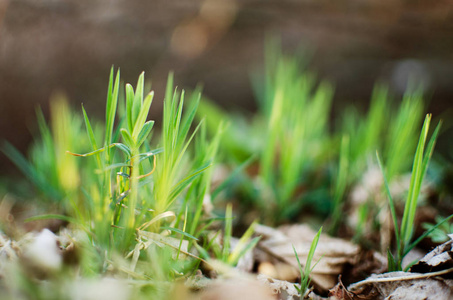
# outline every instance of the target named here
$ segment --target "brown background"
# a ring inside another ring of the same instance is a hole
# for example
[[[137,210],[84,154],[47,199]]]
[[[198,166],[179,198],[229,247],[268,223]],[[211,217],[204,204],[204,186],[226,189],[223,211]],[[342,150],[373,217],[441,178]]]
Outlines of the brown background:
[[[35,107],[40,104],[47,114],[49,97],[57,90],[64,91],[75,106],[83,102],[90,113],[102,114],[105,98],[109,70],[112,64],[121,68],[122,80],[135,83],[140,72],[144,70],[147,78],[152,80],[156,95],[152,118],[158,118],[163,87],[169,70],[175,70],[177,84],[181,87],[192,88],[199,82],[204,83],[204,94],[228,107],[241,107],[253,109],[254,103],[250,82],[250,72],[262,68],[265,33],[274,32],[281,36],[284,49],[290,52],[301,46],[311,53],[311,67],[323,78],[331,80],[336,85],[335,108],[339,108],[343,102],[367,103],[376,79],[388,82],[396,94],[402,91],[409,75],[428,86],[430,112],[439,115],[452,107],[453,91],[453,6],[452,1],[352,0],[269,0],[265,1],[249,0],[236,1],[230,0],[135,0],[0,0],[0,140],[6,139],[24,151],[31,140],[31,132],[35,131]],[[0,168],[5,171],[11,167],[4,156],[0,154]],[[452,148],[451,140],[444,137],[439,147]]]

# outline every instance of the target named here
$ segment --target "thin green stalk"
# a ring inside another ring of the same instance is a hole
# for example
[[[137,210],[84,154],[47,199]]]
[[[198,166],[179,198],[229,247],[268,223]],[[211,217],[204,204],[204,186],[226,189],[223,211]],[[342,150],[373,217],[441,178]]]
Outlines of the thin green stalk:
[[[330,229],[331,234],[336,234],[336,232],[340,223],[342,215],[343,201],[342,202],[345,192],[348,178],[349,152],[349,135],[344,135],[341,141],[340,158],[337,177],[335,186],[334,195],[334,200],[332,214],[332,223]]]
[[[322,230],[322,226],[313,239],[310,248],[305,265],[303,269],[296,250],[294,246],[292,246],[299,268],[301,279],[301,286],[299,291],[300,293],[300,300],[304,299],[304,297],[310,285],[311,281],[310,275],[317,263],[312,267],[312,262],[319,240]]]
[[[379,157],[377,154],[378,162],[382,171],[384,179],[384,183],[389,202],[395,229],[396,243],[396,254],[393,256],[389,250],[388,254],[390,270],[402,270],[402,261],[404,257],[416,244],[411,243],[413,235],[415,216],[420,192],[423,180],[426,173],[428,164],[433,152],[436,140],[442,123],[440,121],[433,133],[427,146],[425,148],[431,119],[431,115],[427,114],[420,135],[418,145],[415,153],[412,170],[411,180],[410,184],[400,228],[398,229],[395,205],[391,195],[385,172]]]

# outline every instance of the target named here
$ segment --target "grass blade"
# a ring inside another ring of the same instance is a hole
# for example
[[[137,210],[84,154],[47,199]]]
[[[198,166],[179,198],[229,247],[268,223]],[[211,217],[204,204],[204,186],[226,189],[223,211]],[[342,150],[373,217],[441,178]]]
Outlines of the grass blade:
[[[135,93],[132,104],[132,124],[136,124],[137,122],[138,117],[142,108],[143,101],[144,85],[144,72],[142,72],[139,77],[137,84]]]
[[[249,227],[239,240],[238,244],[236,246],[229,257],[227,262],[231,265],[235,266],[243,255],[255,246],[261,238],[262,237],[256,237],[249,242],[248,242],[252,236],[254,232],[257,223],[255,220]]]
[[[153,127],[154,123],[154,121],[149,121],[145,123],[141,129],[140,133],[138,135],[136,142],[136,147],[138,148],[143,144],[150,133]]]
[[[25,219],[24,222],[30,222],[40,220],[56,219],[69,222],[74,224],[78,224],[77,223],[76,219],[72,218],[68,216],[56,214],[47,214],[43,215],[35,216]]]
[[[145,124],[154,95],[154,91],[151,91],[147,96],[144,101],[143,105],[137,117],[134,128],[132,132],[132,138],[137,139],[141,129],[142,129],[143,125]]]
[[[425,156],[424,156],[422,168],[421,173],[422,179],[423,179],[426,173],[429,162],[432,156],[437,138],[438,135],[442,124],[441,120],[436,127],[431,137],[427,147],[425,151]]]
[[[321,227],[315,236],[310,247],[309,253],[307,257],[307,261],[305,266],[305,270],[304,271],[306,276],[308,276],[311,272],[311,266],[315,251],[317,247],[321,233],[322,233],[322,227]]]
[[[84,108],[83,103],[82,105],[82,109],[84,117],[84,120],[88,136],[89,136],[90,143],[94,151],[98,149],[95,137],[94,132],[93,130],[87,114]],[[98,168],[101,168],[101,161],[99,156],[97,156],[96,159],[97,164]]]
[[[225,217],[224,240],[223,238],[222,260],[223,262],[227,262],[229,254],[230,254],[230,249],[232,233],[232,218],[233,220],[232,213],[232,207],[231,203],[229,203],[226,208]]]
[[[198,238],[184,231],[177,228],[165,226],[162,226],[159,228],[163,229],[170,230],[170,231],[178,233],[188,238],[193,240],[198,241]]]
[[[408,246],[406,248],[404,253],[404,256],[408,254],[413,248],[425,238],[440,226],[451,219],[452,217],[453,219],[453,214],[443,219],[428,230],[424,233],[412,243]]]
[[[114,85],[112,91],[113,79],[113,67],[112,67],[110,76],[109,87],[106,110],[106,123],[105,142],[104,146],[112,144],[112,139],[114,123],[116,113],[118,98],[120,79],[120,70],[118,70],[116,76]],[[109,148],[105,148],[107,149],[106,154],[107,161],[109,162],[110,158],[110,153]]]
[[[134,119],[133,112],[134,90],[131,84],[126,84],[126,116],[128,131],[130,132],[134,131],[133,130]]]
[[[120,131],[122,136],[125,143],[129,148],[134,149],[136,148],[136,146],[135,142],[133,138],[127,130],[123,128],[121,128]]]
[[[422,174],[422,168],[424,155],[423,154],[430,123],[431,117],[430,113],[426,117],[422,128],[413,163],[411,179],[409,191],[403,215],[401,226],[401,237],[405,245],[409,243],[412,236],[413,230],[413,226],[419,193],[421,188],[421,184],[423,179]]]
[[[384,168],[381,161],[378,151],[376,151],[376,155],[379,167],[380,167],[384,182],[385,189],[388,197],[391,215],[392,215],[394,230],[397,243],[399,245],[400,238],[396,212],[395,205],[393,198],[390,191],[389,186],[385,172]]]
[[[185,188],[198,176],[202,174],[205,170],[211,166],[211,162],[208,162],[180,181],[176,184],[171,193],[169,197],[169,203],[166,203],[168,207],[173,201],[182,191]]]
[[[213,200],[217,197],[217,195],[225,189],[236,179],[237,179],[238,175],[243,172],[245,168],[246,168],[256,159],[256,155],[252,155],[246,160],[237,167],[235,169],[212,193],[211,196]]]

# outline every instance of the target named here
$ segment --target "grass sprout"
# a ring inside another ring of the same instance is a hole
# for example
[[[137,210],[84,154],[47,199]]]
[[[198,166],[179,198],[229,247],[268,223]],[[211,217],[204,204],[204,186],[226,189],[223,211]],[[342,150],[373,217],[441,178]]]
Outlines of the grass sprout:
[[[421,132],[414,158],[413,163],[411,179],[400,227],[398,227],[398,221],[396,212],[395,203],[391,195],[385,170],[378,154],[377,158],[384,178],[384,182],[395,230],[396,244],[396,249],[395,256],[388,250],[389,269],[390,271],[402,270],[402,260],[407,254],[421,239],[417,239],[414,243],[411,243],[414,230],[414,223],[418,200],[419,195],[423,180],[426,173],[429,162],[433,152],[436,140],[441,125],[440,121],[427,144],[427,139],[431,118],[429,113],[425,119]]]
[[[312,267],[312,262],[318,243],[322,230],[322,226],[313,239],[310,248],[304,268],[303,268],[296,250],[293,245],[293,249],[299,268],[301,279],[300,289],[297,290],[300,294],[300,299],[304,299],[309,288],[311,281],[310,275],[317,263]]]
[[[197,246],[197,248],[200,252],[201,256],[209,260],[210,258],[209,250],[212,250],[215,259],[229,266],[236,266],[241,258],[249,251],[253,249],[259,241],[261,237],[252,238],[256,224],[256,222],[252,223],[233,248],[232,245],[232,238],[233,218],[232,207],[230,203],[226,208],[225,223],[222,246],[218,243],[215,242],[219,236],[219,231],[215,236],[211,237],[211,241],[204,247]]]
[[[342,139],[341,144],[340,155],[340,159],[338,169],[338,173],[337,178],[334,189],[334,198],[332,214],[332,222],[330,226],[330,230],[331,234],[335,234],[338,228],[341,221],[342,211],[343,206],[344,202],[344,198],[347,186],[348,181],[349,153],[349,136],[345,135]]]
[[[410,88],[396,104],[389,89],[384,84],[376,84],[366,114],[349,105],[341,110],[335,123],[331,123],[334,87],[306,69],[306,61],[296,56],[283,55],[278,42],[271,42],[266,50],[263,75],[251,77],[258,106],[256,114],[229,111],[202,97],[200,88],[188,92],[175,86],[173,74],[169,74],[163,102],[162,120],[149,120],[154,95],[141,72],[135,85],[121,82],[120,71],[112,67],[109,76],[104,115],[98,120],[83,104],[80,111],[74,111],[62,95],[53,96],[50,103],[50,120],[46,121],[43,111],[37,110],[38,134],[27,156],[5,141],[1,149],[35,186],[38,203],[25,202],[26,213],[44,203],[48,213],[33,216],[25,221],[56,219],[64,222],[58,235],[64,255],[75,249],[74,260],[42,280],[17,255],[0,287],[11,285],[8,296],[21,295],[46,299],[67,298],[64,289],[73,287],[73,281],[110,278],[130,288],[133,299],[171,299],[171,291],[184,281],[191,287],[218,273],[236,274],[260,240],[255,231],[259,222],[272,226],[311,221],[322,226],[313,238],[305,262],[301,261],[293,245],[301,280],[296,286],[302,299],[307,297],[312,283],[315,253],[323,228],[333,235],[349,238],[370,250],[387,249],[389,271],[403,270],[402,260],[424,237],[433,236],[443,240],[450,229],[452,216],[435,218],[436,224],[425,225],[427,231],[420,236],[415,236],[416,214],[424,195],[423,178],[446,183],[445,159],[437,165],[438,169],[427,172],[442,123],[430,131],[431,114],[423,118],[423,91]],[[6,183],[0,183],[0,193],[6,191],[0,209],[5,218],[0,223],[1,230],[14,234],[15,197],[10,197]],[[393,248],[387,246],[393,241],[378,230],[388,229],[381,217],[390,214],[395,234]],[[388,188],[399,181],[413,167],[406,193]],[[13,254],[20,245],[2,233],[0,238]],[[443,186],[433,192],[440,202],[448,198],[449,190]],[[235,231],[243,229],[243,235],[236,239]],[[376,167],[375,152],[381,173]]]

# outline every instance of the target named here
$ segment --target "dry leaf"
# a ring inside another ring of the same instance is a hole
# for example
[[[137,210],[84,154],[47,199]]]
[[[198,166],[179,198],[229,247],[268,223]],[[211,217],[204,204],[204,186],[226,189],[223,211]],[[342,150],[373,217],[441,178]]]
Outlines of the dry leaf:
[[[265,285],[269,287],[274,295],[278,295],[279,300],[280,299],[289,300],[295,299],[300,297],[300,295],[297,290],[294,283],[291,283],[287,281],[279,280],[278,280],[261,274],[257,276],[258,281]]]
[[[453,266],[453,236],[451,233],[449,236],[451,240],[444,243],[438,246],[426,255],[416,264],[411,267],[411,272],[415,272],[424,273],[437,271],[452,268]]]
[[[298,270],[298,264],[293,249],[294,245],[302,265],[306,261],[312,241],[316,233],[305,225],[299,225],[285,226],[275,229],[258,224],[255,228],[255,233],[262,236],[262,240],[259,242],[258,247],[273,256],[293,266]],[[319,240],[318,245],[313,260],[313,264],[317,263],[312,273],[312,279],[314,284],[323,290],[327,290],[333,287],[337,281],[338,275],[342,273],[345,265],[355,263],[360,251],[358,246],[344,240],[330,237],[324,234],[322,234]]]
[[[258,273],[265,275],[272,278],[277,278],[281,280],[292,281],[296,280],[300,275],[299,271],[291,265],[287,263],[281,262],[280,261],[270,262],[265,261],[260,263],[258,267]]]
[[[346,290],[341,282],[329,292],[332,299],[349,299],[353,300],[364,299],[368,300],[375,299],[407,299],[434,300],[453,299],[453,279],[446,279],[451,277],[453,262],[452,256],[453,252],[453,235],[449,235],[451,240],[437,247],[426,255],[416,264],[411,268],[411,272],[393,272],[377,275],[373,275],[364,280],[350,285]]]
[[[429,279],[407,282],[407,284],[403,284],[395,289],[386,299],[399,300],[411,299],[412,300],[448,300],[453,298],[453,293],[452,288],[453,280],[436,279],[430,278]]]
[[[391,300],[402,299],[447,300],[453,298],[453,280],[442,278],[438,276],[452,272],[453,268],[441,271],[423,274],[406,272],[391,272],[378,275],[374,275],[363,281],[353,284],[348,287],[348,292],[350,292],[356,297],[351,299],[393,299]]]
[[[329,299],[334,300],[334,299],[349,300],[369,300],[374,299],[376,295],[371,293],[367,293],[366,295],[355,295],[357,294],[351,292],[346,288],[341,280],[341,274],[337,285],[329,291]]]
[[[99,280],[95,279],[80,279],[72,282],[68,290],[71,299],[76,300],[94,300],[98,299],[121,300],[125,300],[130,299],[131,288],[126,281],[107,277]]]
[[[204,291],[202,293],[199,299],[204,300],[230,300],[232,299],[237,300],[241,299],[254,300],[275,300],[276,298],[272,294],[268,287],[255,280],[248,279],[242,278],[236,278],[232,279],[224,280],[219,280],[211,285]]]

